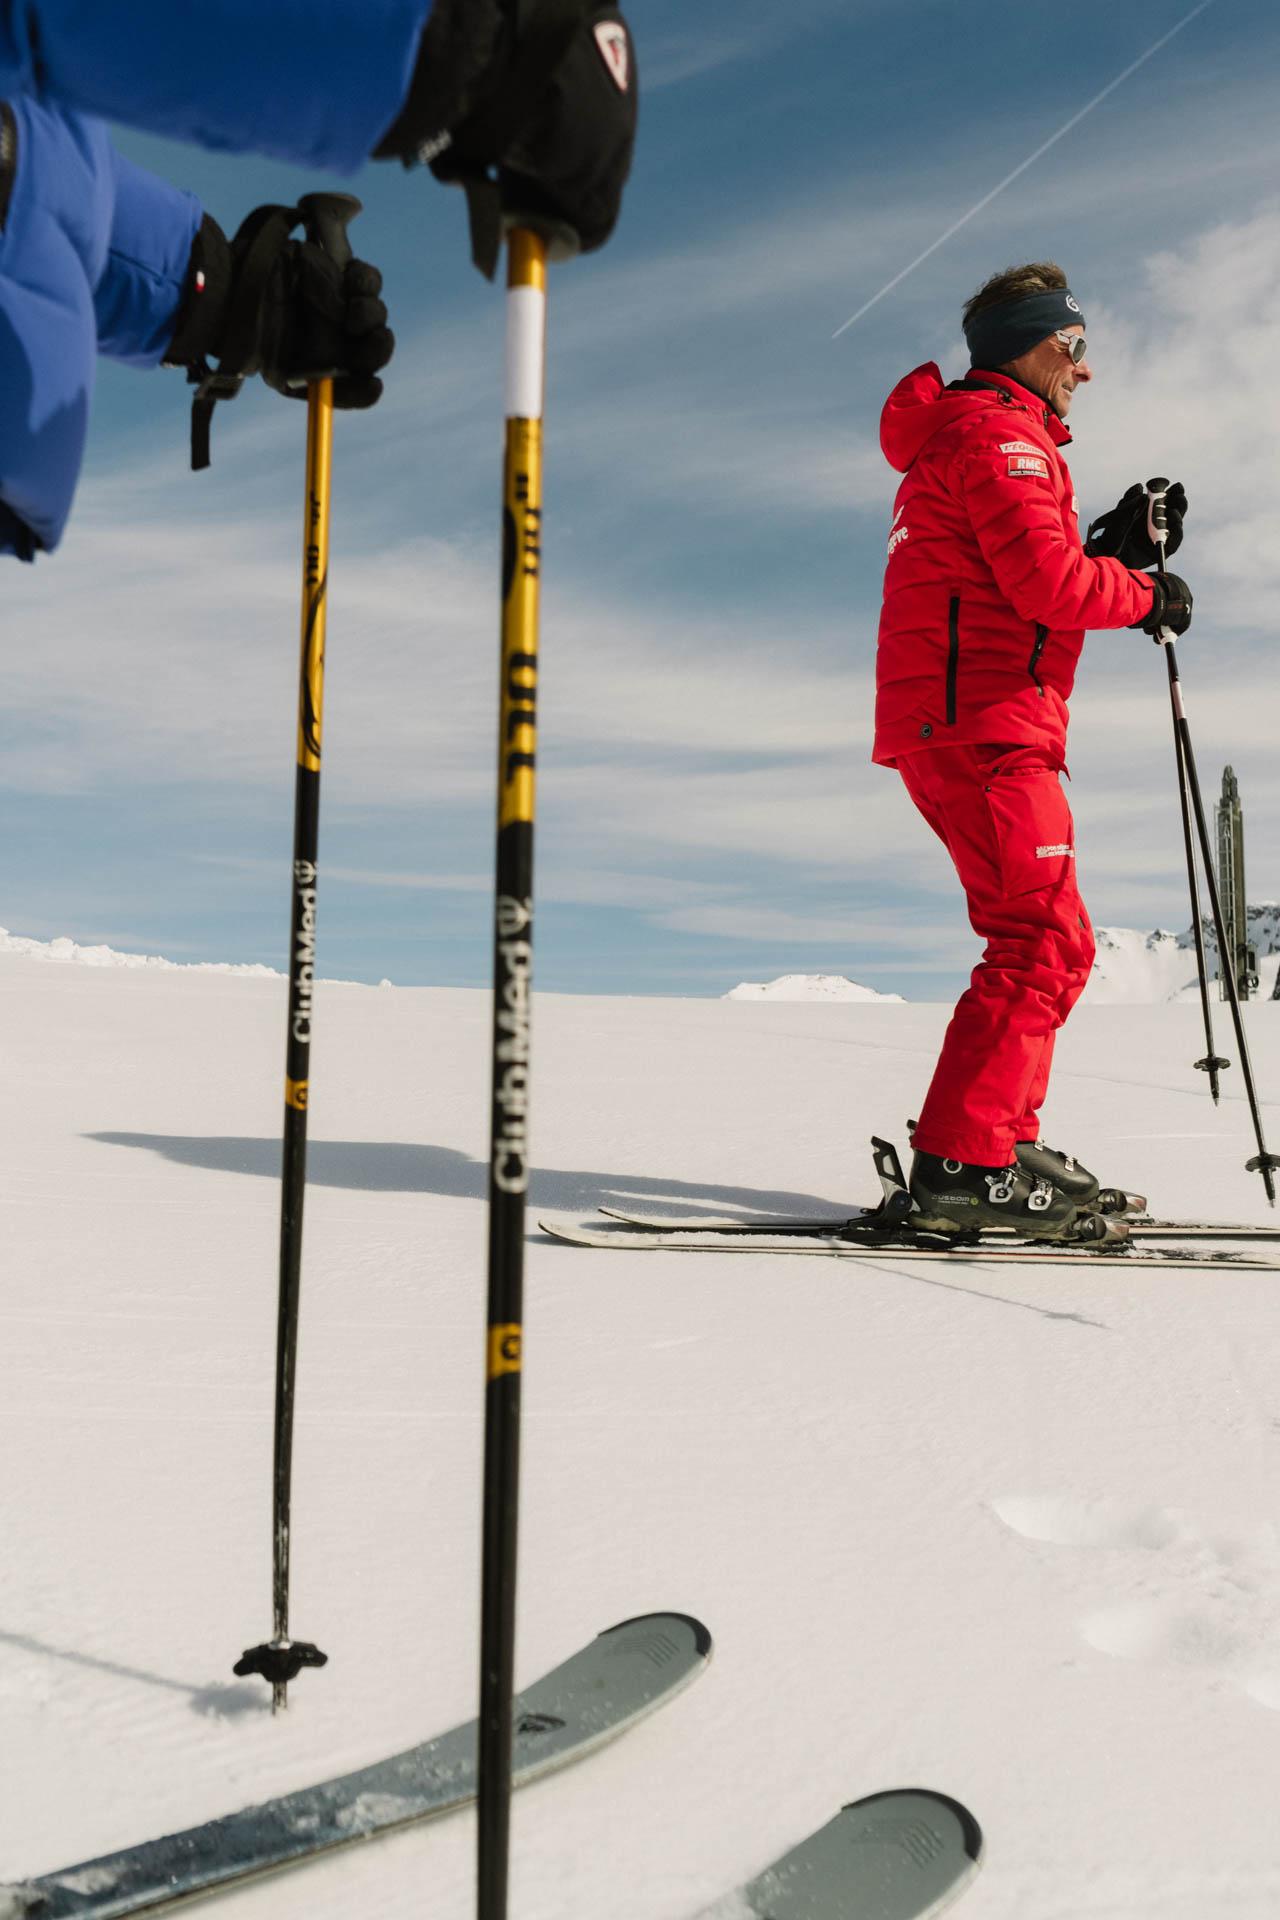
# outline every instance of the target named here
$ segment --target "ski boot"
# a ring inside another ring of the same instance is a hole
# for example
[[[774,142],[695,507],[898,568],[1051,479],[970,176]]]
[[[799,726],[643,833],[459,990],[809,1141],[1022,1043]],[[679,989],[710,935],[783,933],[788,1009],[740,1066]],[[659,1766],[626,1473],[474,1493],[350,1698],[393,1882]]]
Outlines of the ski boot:
[[[1097,1213],[1111,1216],[1145,1213],[1147,1205],[1145,1197],[1111,1187],[1102,1188],[1097,1177],[1070,1155],[1047,1147],[1038,1141],[1019,1141],[1014,1150],[1017,1164],[1035,1179],[1048,1182],[1081,1206]]]
[[[1103,1244],[1124,1241],[1129,1233],[1126,1224],[1076,1199],[1047,1178],[1040,1178],[1016,1162],[1004,1168],[973,1165],[915,1150],[909,1188],[919,1213],[911,1217],[914,1228],[954,1235],[974,1235],[984,1229],[1002,1229],[1027,1238]]]

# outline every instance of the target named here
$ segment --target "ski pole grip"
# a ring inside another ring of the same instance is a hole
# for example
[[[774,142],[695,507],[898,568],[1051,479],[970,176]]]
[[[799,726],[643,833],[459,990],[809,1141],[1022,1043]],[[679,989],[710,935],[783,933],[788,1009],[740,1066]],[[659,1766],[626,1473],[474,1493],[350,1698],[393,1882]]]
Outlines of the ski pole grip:
[[[1163,571],[1164,554],[1168,533],[1166,498],[1170,483],[1166,478],[1157,477],[1149,480],[1147,484],[1148,508],[1148,535],[1159,548],[1161,555],[1160,570]]]
[[[341,272],[353,257],[347,230],[349,223],[362,209],[362,202],[354,196],[338,193],[311,193],[300,197],[296,210],[303,222],[307,241],[319,248]],[[319,380],[333,377],[337,369],[317,368],[304,378],[290,379],[289,386],[313,388]]]
[[[303,221],[307,240],[321,249],[340,269],[345,267],[353,257],[347,230],[350,221],[362,211],[362,202],[354,196],[337,193],[309,193],[298,200],[298,209]]]

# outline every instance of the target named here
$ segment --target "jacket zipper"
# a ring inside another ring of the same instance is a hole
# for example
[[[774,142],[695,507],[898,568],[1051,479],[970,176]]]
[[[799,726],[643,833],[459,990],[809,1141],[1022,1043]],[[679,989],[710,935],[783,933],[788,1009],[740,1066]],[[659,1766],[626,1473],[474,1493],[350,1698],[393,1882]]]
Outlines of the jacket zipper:
[[[17,153],[17,137],[16,120],[9,102],[0,102],[0,232],[4,231],[16,169]]]
[[[1047,640],[1048,630],[1046,626],[1037,623],[1035,630],[1035,638],[1028,665],[1028,671],[1036,686],[1040,697],[1044,697],[1044,690],[1039,678],[1037,669]]]
[[[959,657],[959,633],[958,628],[960,597],[954,594],[949,602],[949,631],[946,682],[946,725],[952,726],[956,725],[957,705],[957,684]]]

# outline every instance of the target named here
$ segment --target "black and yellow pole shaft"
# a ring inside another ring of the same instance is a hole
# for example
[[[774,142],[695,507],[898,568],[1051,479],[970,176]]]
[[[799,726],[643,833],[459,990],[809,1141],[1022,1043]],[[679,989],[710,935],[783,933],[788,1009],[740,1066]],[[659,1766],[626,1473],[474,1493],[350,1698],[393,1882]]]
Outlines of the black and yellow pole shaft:
[[[502,528],[502,593],[493,1011],[478,1807],[478,1920],[505,1920],[507,1908],[518,1518],[525,1211],[529,1179],[530,1034],[538,649],[542,527],[542,435],[548,243],[532,230],[516,227],[509,238],[505,465]]]
[[[317,377],[307,383],[307,439],[303,532],[301,622],[280,1225],[273,1476],[273,1632],[271,1641],[245,1652],[234,1671],[260,1674],[272,1684],[274,1712],[287,1707],[287,1684],[305,1666],[322,1666],[327,1658],[313,1643],[291,1640],[289,1625],[292,1463],[316,948],[318,855],[332,459],[333,378]],[[352,257],[345,229],[362,204],[347,194],[313,194],[298,203],[308,237],[341,266]]]

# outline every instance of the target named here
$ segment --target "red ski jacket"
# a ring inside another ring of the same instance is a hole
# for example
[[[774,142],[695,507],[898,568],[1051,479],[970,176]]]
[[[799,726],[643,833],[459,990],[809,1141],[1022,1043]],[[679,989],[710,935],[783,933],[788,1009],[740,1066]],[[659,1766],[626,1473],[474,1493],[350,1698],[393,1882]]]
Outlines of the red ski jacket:
[[[905,475],[896,495],[878,640],[875,761],[892,766],[899,756],[940,745],[1008,742],[1046,747],[1063,763],[1069,699],[1086,628],[1128,628],[1149,613],[1153,595],[1148,579],[1112,558],[1089,558],[1083,550],[1071,477],[1059,449],[1071,440],[1061,420],[1032,392],[1007,376],[983,371],[945,388],[938,367],[930,362],[905,377],[889,396],[881,419],[881,445],[890,464]]]

